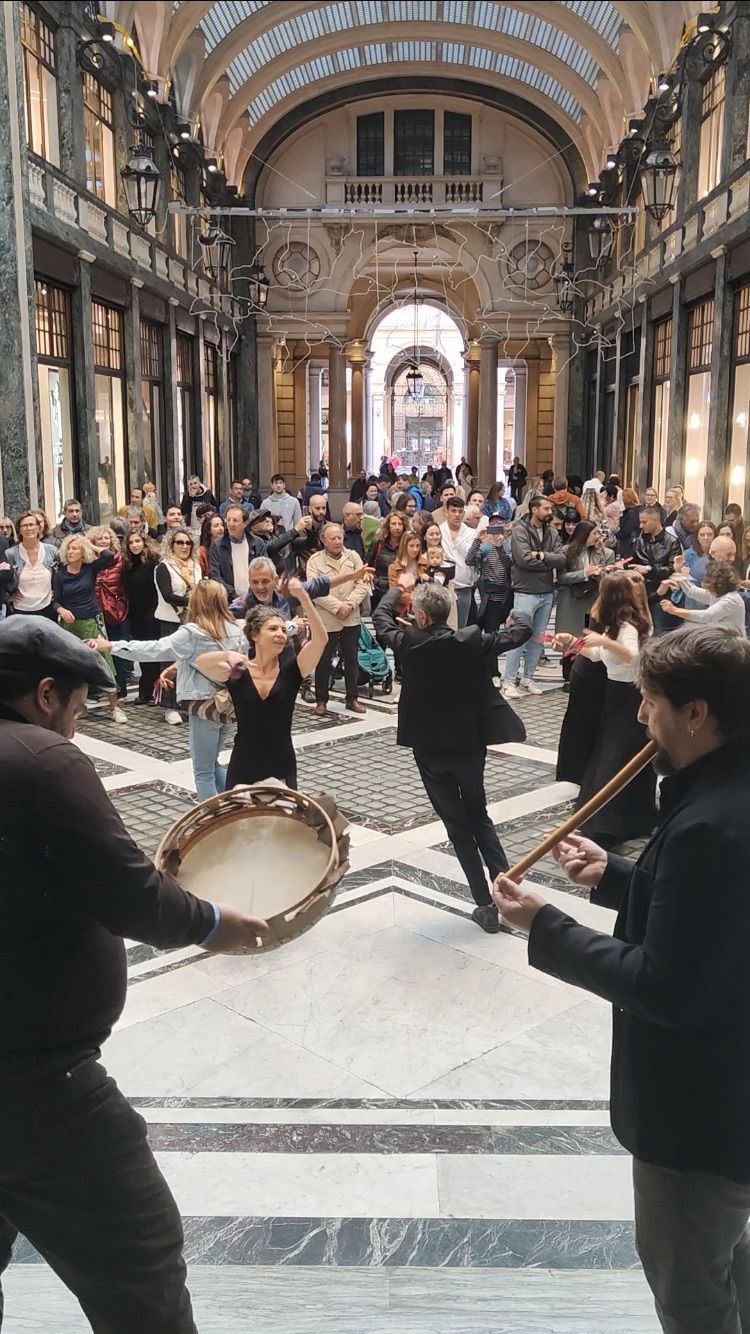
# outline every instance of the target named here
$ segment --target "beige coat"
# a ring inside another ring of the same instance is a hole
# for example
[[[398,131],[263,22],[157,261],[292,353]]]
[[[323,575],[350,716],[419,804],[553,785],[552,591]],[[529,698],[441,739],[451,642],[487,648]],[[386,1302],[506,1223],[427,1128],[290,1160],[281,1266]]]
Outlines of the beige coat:
[[[359,625],[361,618],[360,606],[370,592],[365,581],[353,582],[340,585],[328,595],[316,599],[316,607],[327,630],[331,633],[348,626]],[[334,558],[324,550],[314,553],[308,560],[306,575],[308,580],[318,575],[337,576],[348,570],[355,571],[362,567],[363,562],[357,553],[345,548],[340,558]],[[345,619],[339,618],[335,613],[344,601],[352,604],[352,610]]]

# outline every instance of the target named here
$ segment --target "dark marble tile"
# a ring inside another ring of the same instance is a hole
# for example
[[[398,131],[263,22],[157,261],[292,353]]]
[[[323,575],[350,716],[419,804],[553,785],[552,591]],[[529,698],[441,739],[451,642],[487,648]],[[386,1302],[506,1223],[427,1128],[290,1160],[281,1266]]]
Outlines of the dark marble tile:
[[[576,1269],[629,1269],[637,1266],[632,1223],[611,1221],[358,1218],[295,1218],[189,1217],[184,1219],[186,1260],[193,1264],[293,1265],[359,1267],[446,1266],[450,1267]]]
[[[366,1153],[379,1154],[404,1153],[414,1154],[595,1155],[625,1153],[607,1126],[560,1127],[556,1126],[498,1127],[487,1125],[429,1125],[237,1123],[197,1123],[156,1123],[150,1128],[149,1139],[153,1149],[161,1151],[200,1152]]]
[[[136,707],[125,702],[125,710],[128,720],[127,725],[118,725],[110,722],[104,711],[92,710],[77,724],[77,732],[166,762],[182,760],[189,756],[188,728],[184,723],[180,726],[172,726],[164,722],[164,712],[162,708],[144,706]]]
[[[177,819],[196,803],[191,793],[184,789],[158,780],[145,782],[110,794],[111,799],[133,839],[148,856],[153,856],[164,834]]]
[[[138,1108],[184,1108],[188,1109],[219,1108],[257,1109],[261,1108],[310,1109],[356,1109],[403,1110],[412,1109],[435,1110],[572,1111],[607,1111],[608,1101],[579,1099],[391,1099],[251,1098],[236,1096],[159,1096],[130,1098],[131,1105]]]
[[[122,774],[127,772],[127,768],[115,764],[97,757],[89,756],[89,758],[99,776],[103,778]]]

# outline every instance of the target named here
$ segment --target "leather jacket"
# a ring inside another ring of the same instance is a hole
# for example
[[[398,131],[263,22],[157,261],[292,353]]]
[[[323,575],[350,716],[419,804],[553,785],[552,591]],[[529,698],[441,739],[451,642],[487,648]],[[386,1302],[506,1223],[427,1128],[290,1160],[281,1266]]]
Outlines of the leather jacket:
[[[649,537],[642,529],[636,537],[633,546],[633,565],[650,566],[651,574],[644,575],[649,599],[655,598],[660,584],[672,576],[674,559],[681,554],[682,550],[679,540],[663,528],[658,534]]]

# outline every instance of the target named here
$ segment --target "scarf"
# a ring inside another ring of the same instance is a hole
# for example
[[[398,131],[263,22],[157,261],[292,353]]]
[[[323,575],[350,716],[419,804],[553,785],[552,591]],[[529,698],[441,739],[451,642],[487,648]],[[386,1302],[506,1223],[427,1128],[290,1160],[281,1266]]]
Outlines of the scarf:
[[[181,559],[177,557],[173,549],[167,560],[182,579],[188,589],[192,591],[195,585],[195,563],[192,555],[186,559]]]

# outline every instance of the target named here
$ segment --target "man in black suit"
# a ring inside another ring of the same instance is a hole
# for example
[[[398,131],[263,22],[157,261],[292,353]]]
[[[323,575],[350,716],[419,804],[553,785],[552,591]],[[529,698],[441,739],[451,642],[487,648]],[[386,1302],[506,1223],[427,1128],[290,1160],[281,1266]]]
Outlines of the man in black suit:
[[[583,926],[527,887],[500,876],[492,893],[506,920],[529,934],[529,962],[539,969],[612,1002],[611,1120],[614,1133],[633,1157],[636,1244],[664,1331],[670,1334],[737,1334],[750,1328],[750,917],[750,642],[736,632],[718,627],[687,628],[650,641],[640,652],[641,721],[660,748],[655,765],[666,777],[661,789],[659,826],[635,866],[577,836],[559,844],[554,856],[573,883],[591,891],[591,901],[618,910],[613,938]]]
[[[531,635],[531,620],[519,615],[514,625],[486,635],[475,625],[455,632],[446,625],[453,601],[447,589],[436,583],[423,583],[414,590],[413,603],[416,625],[405,629],[397,625],[396,610],[404,589],[395,587],[382,598],[372,618],[379,641],[392,648],[402,666],[402,684],[399,702],[397,744],[412,748],[422,781],[437,815],[443,820],[477,906],[471,916],[486,932],[499,931],[498,913],[491,899],[482,860],[493,877],[509,865],[487,810],[484,776],[487,743],[525,739],[522,725],[490,680],[499,654],[523,644]],[[449,717],[445,717],[446,701],[450,701]]]

